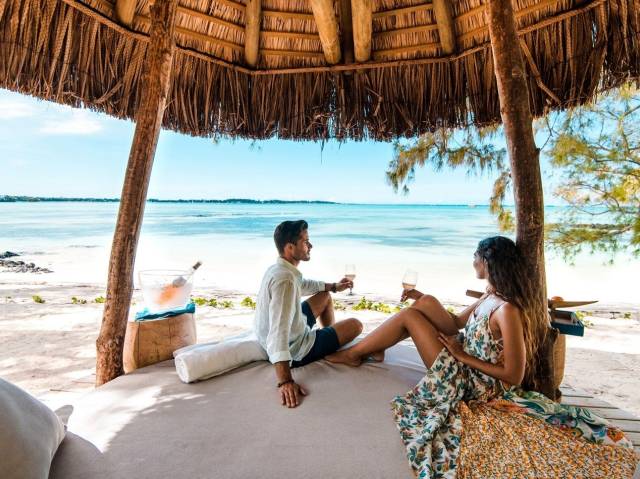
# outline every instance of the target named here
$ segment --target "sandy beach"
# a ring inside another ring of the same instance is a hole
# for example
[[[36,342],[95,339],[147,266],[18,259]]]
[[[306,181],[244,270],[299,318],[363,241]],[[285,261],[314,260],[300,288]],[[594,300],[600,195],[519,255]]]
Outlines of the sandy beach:
[[[94,387],[95,343],[99,330],[103,305],[93,301],[104,294],[104,287],[99,285],[49,283],[42,274],[39,281],[20,281],[22,276],[17,273],[3,273],[0,285],[0,341],[3,345],[3,354],[0,360],[0,376],[22,387],[55,409],[60,409]],[[583,337],[568,336],[565,383],[584,390],[605,401],[640,416],[640,400],[636,394],[640,389],[640,352],[637,347],[640,342],[640,306],[625,304],[618,308],[607,306],[606,310],[596,304],[583,309],[588,326]],[[240,302],[247,294],[243,292],[205,288],[196,288],[193,295],[232,300],[234,308],[224,309],[202,306],[197,309],[198,342],[205,342],[236,334],[251,327],[254,312],[249,308],[240,306]],[[338,294],[334,298],[346,306],[345,310],[337,311],[337,318],[357,317],[365,323],[365,334],[382,322],[388,315],[373,311],[354,311],[349,307],[361,297]],[[368,295],[367,299],[386,302],[392,306],[396,304],[393,298]],[[141,307],[142,299],[140,291],[135,290],[132,311]],[[455,309],[461,308],[465,302],[448,302]],[[35,302],[33,296],[39,296],[45,303]],[[14,282],[6,281],[13,275]]]

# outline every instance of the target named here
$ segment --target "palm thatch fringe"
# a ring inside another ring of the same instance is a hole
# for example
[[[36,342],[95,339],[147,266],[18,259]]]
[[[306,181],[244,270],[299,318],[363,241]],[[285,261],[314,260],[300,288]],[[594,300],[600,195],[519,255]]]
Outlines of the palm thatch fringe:
[[[486,41],[456,56],[325,67],[300,68],[287,70],[254,71],[217,59],[199,51],[179,37],[171,89],[163,127],[188,134],[208,137],[222,135],[255,139],[275,137],[299,140],[348,139],[390,140],[400,137],[412,137],[441,126],[460,127],[473,123],[483,125],[501,120],[490,47]],[[120,27],[95,9],[71,7],[75,0],[0,0],[0,87],[77,107],[86,107],[120,118],[133,119],[139,101],[142,64],[147,52],[147,36]],[[549,108],[567,107],[589,101],[597,92],[640,77],[640,0],[597,0],[555,17],[543,19],[520,30],[521,39],[529,49],[529,85],[532,114],[540,116]]]

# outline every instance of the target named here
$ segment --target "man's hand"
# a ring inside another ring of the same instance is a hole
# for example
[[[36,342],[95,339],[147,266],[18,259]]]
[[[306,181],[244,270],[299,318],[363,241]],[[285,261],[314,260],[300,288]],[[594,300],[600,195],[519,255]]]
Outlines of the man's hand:
[[[353,281],[350,280],[345,277],[341,279],[338,283],[335,283],[336,289],[336,291],[340,292],[353,287]]]
[[[405,288],[402,293],[400,301],[402,302],[406,301],[409,299],[417,300],[424,295],[419,291],[415,289],[406,290]]]
[[[290,408],[294,408],[298,406],[301,401],[301,397],[307,395],[307,393],[301,386],[294,382],[290,382],[281,386],[279,389],[281,400],[282,405]]]

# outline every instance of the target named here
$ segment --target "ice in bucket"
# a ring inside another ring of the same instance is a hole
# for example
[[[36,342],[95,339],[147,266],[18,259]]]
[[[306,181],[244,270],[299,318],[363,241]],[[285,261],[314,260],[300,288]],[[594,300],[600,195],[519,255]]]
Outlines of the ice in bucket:
[[[189,302],[191,292],[193,288],[193,275],[195,271],[201,264],[197,263],[189,270],[145,270],[139,272],[139,280],[142,291],[145,304],[149,311],[161,311],[169,309],[183,307]]]

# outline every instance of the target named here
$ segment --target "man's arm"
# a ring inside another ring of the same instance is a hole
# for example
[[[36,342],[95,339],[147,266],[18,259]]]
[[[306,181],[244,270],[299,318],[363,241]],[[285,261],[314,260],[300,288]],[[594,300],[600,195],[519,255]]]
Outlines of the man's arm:
[[[271,285],[270,289],[271,297],[269,304],[269,328],[266,340],[266,349],[270,362],[274,364],[278,362],[284,361],[288,363],[292,359],[289,347],[289,337],[292,320],[295,314],[295,310],[293,306],[294,299],[294,287],[291,281],[285,280],[280,280]]]
[[[288,361],[282,361],[274,364],[278,383],[278,387],[281,398],[282,405],[291,408],[297,407],[300,403],[301,396],[306,396],[307,392],[292,379],[289,363]]]
[[[313,295],[314,294],[322,291],[329,292],[338,292],[343,291],[348,288],[353,287],[353,282],[344,277],[340,281],[335,283],[304,279],[303,277],[301,288],[301,292],[303,296]]]
[[[292,321],[295,314],[295,298],[293,282],[286,280],[281,280],[271,286],[271,300],[269,306],[269,330],[266,343],[269,359],[275,366],[278,388],[281,398],[282,404],[291,408],[299,405],[300,396],[306,395],[306,391],[293,381],[290,369],[291,354],[289,348],[289,335]]]

